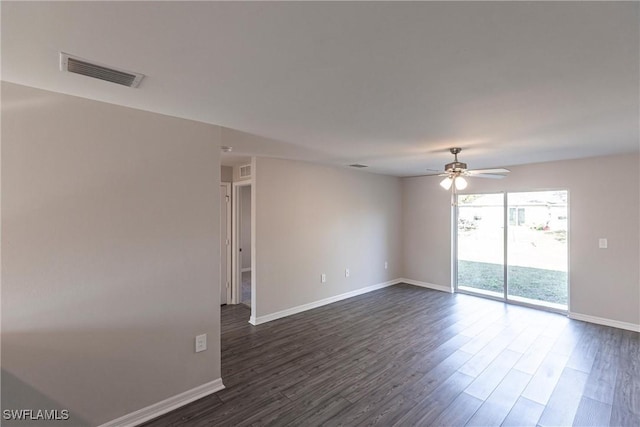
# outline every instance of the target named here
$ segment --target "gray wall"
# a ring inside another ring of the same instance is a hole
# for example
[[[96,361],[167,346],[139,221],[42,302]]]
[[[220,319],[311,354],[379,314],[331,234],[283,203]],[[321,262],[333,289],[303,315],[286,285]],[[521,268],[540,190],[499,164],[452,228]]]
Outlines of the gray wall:
[[[263,158],[257,158],[255,163],[254,182],[255,241],[257,257],[255,264],[257,316],[261,316],[398,278],[401,274],[401,184],[398,178],[303,162]],[[321,273],[327,274],[327,283],[320,283]],[[350,277],[345,279],[344,268],[350,268]],[[389,262],[388,270],[383,269],[385,260]]]
[[[233,182],[233,167],[229,166],[221,166],[221,181],[224,182]]]
[[[403,227],[402,236],[403,248],[402,273],[404,278],[417,280],[441,286],[451,286],[451,199],[450,192],[445,191],[438,185],[440,177],[422,177],[420,178],[402,178],[402,205]]]
[[[66,408],[72,411],[72,421],[63,425],[101,424],[220,377],[219,318],[219,151],[217,127],[2,82],[2,408]],[[194,336],[207,332],[209,349],[202,353],[194,353]]]
[[[570,283],[570,308],[571,312],[636,324],[640,323],[639,220],[640,216],[639,157],[637,153],[627,155],[594,158],[510,167],[512,172],[504,180],[470,179],[466,192],[522,191],[552,189],[568,189],[570,202],[569,279]],[[438,177],[403,178],[403,217],[404,273],[406,278],[448,286],[451,278],[451,225],[450,193],[441,189]],[[608,237],[609,249],[598,249],[599,237]]]

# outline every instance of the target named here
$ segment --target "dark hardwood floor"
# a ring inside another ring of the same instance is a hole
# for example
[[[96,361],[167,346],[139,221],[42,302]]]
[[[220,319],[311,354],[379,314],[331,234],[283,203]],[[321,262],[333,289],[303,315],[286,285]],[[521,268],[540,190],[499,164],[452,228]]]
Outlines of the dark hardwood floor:
[[[376,425],[387,426],[640,426],[640,342],[638,333],[571,320],[563,316],[464,295],[453,295],[403,284],[383,289],[258,326],[248,325],[249,310],[245,305],[225,306],[222,310],[222,376],[226,389],[149,422],[144,426],[243,426],[247,425],[338,426]]]

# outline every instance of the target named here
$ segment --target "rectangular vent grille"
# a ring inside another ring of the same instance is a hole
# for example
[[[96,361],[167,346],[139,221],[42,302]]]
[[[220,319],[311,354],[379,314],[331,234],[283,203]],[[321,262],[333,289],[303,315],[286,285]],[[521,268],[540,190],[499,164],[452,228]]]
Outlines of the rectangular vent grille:
[[[138,87],[144,76],[143,74],[122,70],[107,66],[102,65],[62,53],[60,55],[60,66],[62,71],[66,71],[122,85],[129,87]]]
[[[350,167],[357,168],[364,168],[368,167],[367,165],[359,164],[353,164],[349,165]]]
[[[241,178],[250,177],[251,175],[251,165],[247,165],[243,166],[240,166],[239,170],[239,174]]]

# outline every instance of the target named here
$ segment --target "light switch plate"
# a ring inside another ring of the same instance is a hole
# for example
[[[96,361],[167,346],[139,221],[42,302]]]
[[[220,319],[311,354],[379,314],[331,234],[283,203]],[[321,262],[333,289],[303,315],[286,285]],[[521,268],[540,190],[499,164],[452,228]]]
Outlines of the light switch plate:
[[[607,238],[600,238],[599,241],[599,247],[600,249],[604,249],[608,248],[608,242]]]
[[[207,350],[207,334],[203,334],[201,335],[196,336],[195,345],[195,352],[201,352]]]

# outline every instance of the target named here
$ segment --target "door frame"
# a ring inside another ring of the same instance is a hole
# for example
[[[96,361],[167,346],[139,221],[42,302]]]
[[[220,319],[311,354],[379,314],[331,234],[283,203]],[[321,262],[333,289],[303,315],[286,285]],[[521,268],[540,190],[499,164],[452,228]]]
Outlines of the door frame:
[[[224,267],[227,273],[226,277],[227,277],[226,291],[227,297],[227,304],[232,304],[232,288],[231,284],[232,262],[232,211],[232,184],[229,182],[220,182],[220,187],[225,187],[228,199],[226,203],[226,233],[227,237],[225,246],[227,255],[225,267],[221,265],[221,271]]]
[[[570,259],[570,243],[571,213],[570,190],[564,186],[557,188],[547,188],[524,190],[512,190],[481,192],[469,193],[471,192],[457,193],[452,196],[452,219],[451,223],[452,227],[452,287],[454,292],[464,294],[486,298],[510,304],[517,305],[563,314],[571,313]],[[508,210],[508,194],[513,193],[540,192],[546,191],[565,191],[567,194],[567,309],[562,309],[510,299],[508,297],[508,230],[509,225]],[[499,297],[487,294],[459,289],[457,269],[458,263],[458,221],[459,213],[458,196],[472,195],[475,194],[503,194],[503,270],[504,274],[503,283],[503,296]]]
[[[506,248],[507,240],[507,224],[504,222],[503,231],[503,296],[499,297],[487,293],[470,291],[459,288],[458,279],[458,228],[459,208],[458,197],[462,196],[480,194],[499,194],[503,195],[503,212],[504,210],[504,203],[506,203],[507,191],[492,191],[488,192],[481,192],[473,193],[465,192],[461,193],[457,192],[452,195],[453,218],[452,223],[452,257],[453,261],[452,270],[452,274],[453,288],[455,293],[460,293],[470,295],[477,296],[502,302],[507,302],[507,281],[506,272],[507,252]]]
[[[246,187],[248,186],[252,188],[253,180],[245,180],[232,183],[232,215],[232,255],[231,260],[232,264],[231,287],[232,293],[231,304],[238,304],[241,302],[240,293],[240,289],[241,275],[238,274],[240,269],[238,253],[240,232],[240,213],[239,192],[241,187]],[[254,290],[253,286],[254,278],[253,270],[252,272],[251,278],[252,284],[252,313],[254,309],[253,304],[254,295],[253,297]],[[251,215],[253,219],[253,211]],[[253,234],[252,236],[252,244],[253,242]],[[252,235],[253,233],[253,226],[252,228]]]

